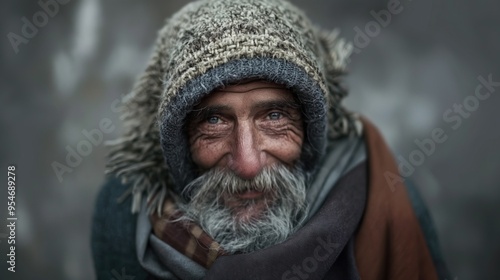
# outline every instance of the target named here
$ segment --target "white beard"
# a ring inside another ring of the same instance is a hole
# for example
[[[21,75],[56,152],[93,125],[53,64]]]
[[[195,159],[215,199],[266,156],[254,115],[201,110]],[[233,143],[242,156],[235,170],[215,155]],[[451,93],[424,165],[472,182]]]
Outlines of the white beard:
[[[262,249],[283,242],[301,225],[307,215],[305,174],[302,170],[291,170],[283,165],[277,164],[266,168],[257,176],[250,180],[244,180],[238,177],[232,171],[217,169],[213,169],[203,174],[188,185],[185,190],[193,194],[190,202],[185,204],[179,203],[180,209],[185,213],[183,219],[191,220],[199,224],[203,230],[219,243],[226,252],[233,253],[237,252],[246,253]],[[242,199],[235,194],[249,190],[263,192],[262,196],[254,199]]]

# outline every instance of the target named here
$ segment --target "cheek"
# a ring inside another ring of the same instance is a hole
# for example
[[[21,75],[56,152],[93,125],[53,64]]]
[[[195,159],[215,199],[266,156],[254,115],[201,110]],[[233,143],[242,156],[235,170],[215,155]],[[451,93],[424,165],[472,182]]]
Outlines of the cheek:
[[[221,162],[224,156],[227,152],[227,144],[221,138],[217,141],[206,141],[200,140],[194,141],[191,145],[191,155],[194,163],[199,167],[204,170],[210,169],[216,165]]]
[[[275,137],[265,136],[263,142],[266,150],[269,155],[277,159],[281,162],[289,166],[293,166],[300,158],[302,150],[303,138],[303,134],[301,130],[288,131],[285,135],[280,135],[279,137]]]

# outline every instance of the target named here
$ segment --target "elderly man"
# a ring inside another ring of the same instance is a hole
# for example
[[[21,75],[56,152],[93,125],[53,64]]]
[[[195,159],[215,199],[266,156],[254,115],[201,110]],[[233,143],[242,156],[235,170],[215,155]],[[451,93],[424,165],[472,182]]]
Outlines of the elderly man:
[[[191,3],[170,18],[161,32],[149,66],[128,98],[124,109],[125,135],[113,143],[109,161],[109,170],[122,180],[110,179],[100,193],[95,213],[92,242],[96,272],[99,278],[125,277],[159,279],[435,279],[446,277],[446,269],[437,249],[429,219],[414,189],[409,188],[410,198],[388,149],[378,132],[368,121],[345,110],[339,103],[346,94],[338,82],[351,48],[333,32],[329,33],[312,26],[303,13],[283,0],[203,0]]]

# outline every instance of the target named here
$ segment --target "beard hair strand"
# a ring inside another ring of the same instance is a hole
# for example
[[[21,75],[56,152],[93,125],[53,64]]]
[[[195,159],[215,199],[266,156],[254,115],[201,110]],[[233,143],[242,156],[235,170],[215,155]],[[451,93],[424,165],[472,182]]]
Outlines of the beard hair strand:
[[[307,216],[306,191],[306,175],[300,167],[290,169],[280,163],[264,168],[261,173],[251,180],[244,180],[237,176],[231,171],[226,169],[214,168],[201,175],[186,186],[185,191],[193,195],[189,203],[178,203],[179,209],[184,213],[179,220],[188,220],[199,224],[201,228],[217,242],[221,245],[224,250],[229,253],[246,253],[266,248],[284,241],[301,226]],[[262,208],[259,217],[251,217],[247,219],[239,217],[238,213],[258,206]],[[247,191],[256,191],[263,192],[262,198],[254,199],[238,199],[235,195]],[[239,207],[227,207],[228,200],[240,202]]]

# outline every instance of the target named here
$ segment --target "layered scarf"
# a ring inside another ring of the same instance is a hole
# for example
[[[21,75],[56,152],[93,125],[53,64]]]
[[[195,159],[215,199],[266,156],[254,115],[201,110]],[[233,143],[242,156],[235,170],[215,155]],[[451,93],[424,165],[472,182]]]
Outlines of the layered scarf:
[[[395,280],[400,279],[438,279],[433,261],[417,219],[414,213],[402,180],[393,185],[385,179],[384,175],[390,172],[397,174],[397,167],[387,147],[377,130],[367,121],[363,120],[364,138],[367,148],[368,159],[357,163],[347,172],[342,174],[331,187],[332,177],[339,169],[328,164],[322,167],[323,173],[329,174],[320,180],[324,188],[330,189],[321,206],[305,225],[289,237],[285,242],[251,253],[227,255],[216,243],[194,224],[160,226],[163,222],[176,217],[172,213],[173,205],[166,203],[162,217],[151,220],[154,234],[148,235],[151,225],[143,211],[138,220],[138,257],[144,268],[151,273],[151,279],[339,279]],[[162,264],[160,268],[151,265],[151,258],[158,258]],[[140,239],[149,236],[147,244]],[[146,250],[149,245],[152,249]]]
[[[343,279],[359,279],[354,260],[353,241],[352,237],[362,216],[365,201],[366,181],[366,162],[361,162],[344,176],[340,180],[326,199],[324,206],[308,221],[306,225],[293,234],[284,242],[251,253],[227,255],[220,246],[194,223],[174,220],[178,217],[171,201],[164,204],[163,212],[161,218],[154,214],[150,215],[154,236],[160,239],[178,252],[205,268],[204,275],[195,275],[183,276],[175,274],[182,279],[296,279],[292,276],[307,275],[308,279],[322,279],[328,275],[334,275]],[[165,279],[177,279],[179,278],[159,277]],[[300,272],[296,271],[295,266],[300,267]],[[332,266],[337,269],[332,270]]]
[[[149,217],[154,235],[173,248],[205,268],[210,268],[213,262],[220,256],[231,254],[224,251],[224,249],[197,224],[191,220],[183,219],[184,214],[176,205],[175,201],[179,199],[174,193],[170,193],[166,198],[160,216],[155,212],[150,214]],[[358,137],[353,138],[345,139],[331,143],[328,149],[328,154],[322,162],[324,166],[316,175],[314,181],[308,188],[307,194],[308,214],[308,219],[316,213],[323,203],[326,197],[336,181],[340,177],[366,159],[364,147],[362,139]]]
[[[138,226],[138,247],[139,259],[144,268],[151,273],[152,277],[163,279],[200,279],[209,275],[213,269],[212,265],[215,260],[219,261],[229,255],[207,234],[195,223],[186,220],[178,221],[183,213],[177,210],[174,201],[171,197],[166,199],[160,215],[153,213],[148,216],[146,208],[141,211]],[[331,190],[341,178],[364,162],[366,158],[364,143],[362,137],[353,137],[331,142],[323,159],[320,167],[308,189],[306,199],[309,206],[308,218],[309,222],[319,213]],[[311,241],[315,247],[319,244],[327,244],[325,254],[329,255],[332,248],[339,252],[344,248],[336,243],[333,248],[331,244],[333,239],[328,234]],[[356,203],[349,203],[360,212],[363,208],[363,203]],[[330,205],[342,205],[341,208],[347,209],[348,205],[344,204],[334,203]],[[356,178],[365,178],[366,176],[359,174]],[[355,228],[356,221],[354,219],[351,228]],[[353,195],[362,200],[363,195]],[[308,238],[296,237],[297,239],[308,240]],[[336,197],[347,202],[347,198]],[[361,134],[361,124],[359,123],[359,134]],[[321,218],[315,217],[316,221],[321,221]],[[233,254],[233,256],[249,254]],[[358,189],[365,190],[364,186]],[[293,236],[300,234],[296,232]],[[217,279],[221,277],[213,276]]]

